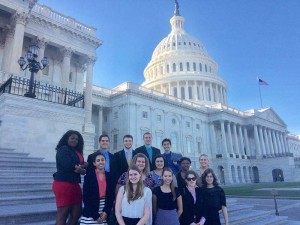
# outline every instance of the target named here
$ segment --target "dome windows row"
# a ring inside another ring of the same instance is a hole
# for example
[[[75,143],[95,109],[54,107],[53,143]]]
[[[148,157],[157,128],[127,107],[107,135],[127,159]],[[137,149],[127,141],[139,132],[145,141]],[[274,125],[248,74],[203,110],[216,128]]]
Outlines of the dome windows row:
[[[181,62],[177,64],[176,63],[163,65],[159,65],[159,71],[157,66],[147,72],[146,74],[146,78],[147,80],[151,80],[156,79],[157,74],[158,76],[158,71],[160,75],[168,73],[180,72],[198,72],[213,73],[214,71],[211,65],[204,64],[200,63],[198,64],[195,62],[191,63],[189,62],[183,63]]]

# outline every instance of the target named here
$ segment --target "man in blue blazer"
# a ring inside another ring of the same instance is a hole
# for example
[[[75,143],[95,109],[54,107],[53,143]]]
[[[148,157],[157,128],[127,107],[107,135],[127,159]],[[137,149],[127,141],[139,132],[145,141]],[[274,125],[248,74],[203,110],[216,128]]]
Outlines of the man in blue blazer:
[[[154,166],[152,162],[152,159],[157,155],[161,154],[160,149],[156,148],[151,145],[152,143],[152,136],[150,132],[147,132],[143,135],[144,145],[137,148],[135,150],[136,153],[142,153],[147,156],[148,159],[150,164],[150,169],[152,172]]]
[[[178,153],[175,153],[171,152],[171,140],[166,138],[162,141],[162,144],[164,151],[163,155],[165,158],[167,162],[167,166],[172,170],[174,174],[177,174],[181,169],[180,161],[182,157],[182,154]]]

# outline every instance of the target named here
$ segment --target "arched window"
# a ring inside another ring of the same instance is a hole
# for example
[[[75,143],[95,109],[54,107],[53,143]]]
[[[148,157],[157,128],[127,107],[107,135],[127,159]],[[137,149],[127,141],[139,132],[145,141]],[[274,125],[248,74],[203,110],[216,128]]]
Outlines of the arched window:
[[[170,70],[169,65],[168,63],[166,67],[167,73],[169,73],[169,68]]]
[[[207,65],[205,63],[205,72],[207,72]]]
[[[202,73],[202,65],[203,64],[199,63],[199,68]]]
[[[196,71],[196,64],[197,63],[193,62],[193,70]]]
[[[194,98],[192,96],[192,87],[190,85],[188,88],[189,95],[189,99],[190,99]]]
[[[177,91],[177,87],[174,87],[173,90],[173,95],[176,97],[178,97]]]
[[[176,72],[176,65],[177,64],[173,63],[173,72]]]
[[[187,71],[190,71],[190,65],[188,61],[186,65],[187,67]]]
[[[185,88],[183,87],[181,87],[181,98],[184,99],[185,99]]]
[[[180,63],[180,71],[183,71],[183,65],[184,64]]]

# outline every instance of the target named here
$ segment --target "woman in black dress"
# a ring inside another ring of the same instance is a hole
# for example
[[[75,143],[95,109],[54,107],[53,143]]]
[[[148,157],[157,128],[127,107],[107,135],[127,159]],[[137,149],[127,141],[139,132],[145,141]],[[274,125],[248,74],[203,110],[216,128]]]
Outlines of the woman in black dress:
[[[205,201],[208,207],[208,213],[206,219],[205,225],[221,225],[219,214],[219,210],[222,210],[225,222],[225,225],[229,225],[228,214],[226,204],[226,199],[225,194],[223,189],[218,185],[216,176],[213,170],[209,168],[204,171],[204,172],[201,177],[202,182],[202,186],[204,193]]]
[[[181,191],[182,200],[183,204],[183,212],[180,218],[180,225],[203,225],[205,223],[207,215],[207,208],[206,206],[207,204],[204,199],[204,195],[203,191],[204,190],[199,187],[199,182],[198,177],[195,171],[189,170],[185,173],[185,181],[187,185],[179,191]]]

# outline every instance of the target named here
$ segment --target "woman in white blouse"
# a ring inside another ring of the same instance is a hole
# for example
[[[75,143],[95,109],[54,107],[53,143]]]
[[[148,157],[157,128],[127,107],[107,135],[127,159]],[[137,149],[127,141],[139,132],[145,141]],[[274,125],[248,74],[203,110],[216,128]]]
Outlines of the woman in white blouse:
[[[152,207],[152,193],[150,188],[144,186],[142,178],[142,173],[139,168],[135,165],[131,165],[128,171],[128,178],[126,182],[126,185],[121,187],[118,191],[116,199],[115,210],[116,217],[119,225],[143,225],[147,224],[152,225],[152,220],[150,216]]]

